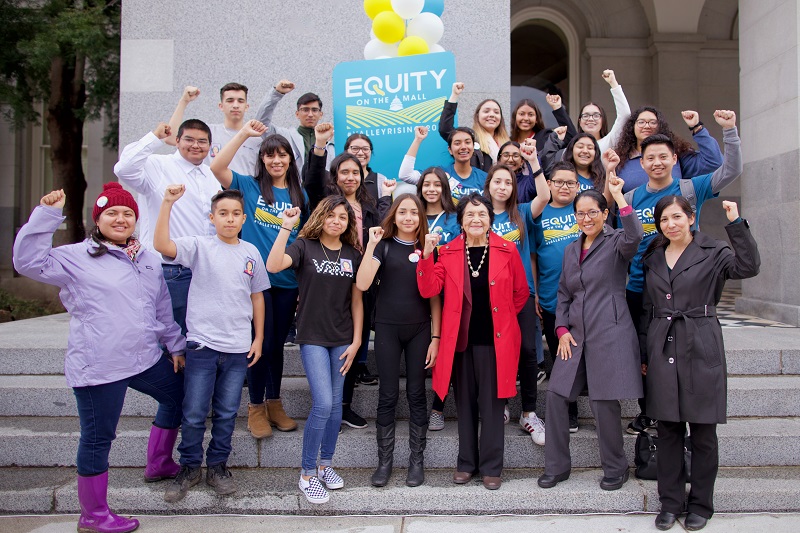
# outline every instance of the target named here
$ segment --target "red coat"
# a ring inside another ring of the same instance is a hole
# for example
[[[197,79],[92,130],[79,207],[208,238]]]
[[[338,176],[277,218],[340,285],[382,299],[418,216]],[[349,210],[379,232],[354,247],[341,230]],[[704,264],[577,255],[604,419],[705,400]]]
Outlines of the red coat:
[[[433,368],[433,389],[442,400],[447,395],[451,378],[454,356],[457,349],[461,351],[466,348],[465,340],[468,329],[472,298],[467,276],[464,238],[463,234],[439,249],[439,260],[435,264],[433,256],[419,261],[417,268],[417,281],[421,296],[429,298],[444,292],[441,339],[436,364]],[[516,382],[521,342],[521,334],[517,317],[529,297],[529,290],[521,258],[514,244],[490,232],[488,262],[490,286],[489,294],[493,312],[494,343],[497,362],[498,398],[508,398],[516,395]],[[468,307],[466,316],[461,320],[465,302]],[[459,333],[462,328],[461,339],[459,344]]]

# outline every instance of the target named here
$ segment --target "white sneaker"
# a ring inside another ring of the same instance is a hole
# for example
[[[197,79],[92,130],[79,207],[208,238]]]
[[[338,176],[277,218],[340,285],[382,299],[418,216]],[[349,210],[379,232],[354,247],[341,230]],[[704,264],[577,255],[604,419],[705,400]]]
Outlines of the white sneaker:
[[[508,424],[510,420],[510,414],[507,404],[504,408],[504,424]]]
[[[328,466],[323,469],[318,466],[318,477],[324,484],[327,489],[332,490],[343,488],[344,484],[343,478],[330,466]]]
[[[530,434],[534,443],[541,446],[545,446],[545,428],[543,423],[533,411],[529,417],[525,417],[523,412],[520,418],[520,424],[524,430]]]
[[[311,477],[309,480],[305,480],[301,475],[299,482],[299,487],[309,502],[315,504],[323,504],[329,502],[329,494],[325,488],[317,477]]]

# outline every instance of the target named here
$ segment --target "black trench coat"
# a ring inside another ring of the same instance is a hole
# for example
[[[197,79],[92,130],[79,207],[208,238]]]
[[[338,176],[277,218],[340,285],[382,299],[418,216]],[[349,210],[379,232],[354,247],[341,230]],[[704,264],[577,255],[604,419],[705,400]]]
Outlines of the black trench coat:
[[[699,232],[694,232],[694,239],[679,258],[671,272],[666,265],[664,247],[644,256],[646,288],[645,303],[649,325],[647,332],[648,369],[647,374],[647,415],[661,421],[713,424],[726,423],[727,393],[727,371],[721,326],[716,316],[716,307],[727,279],[742,279],[755,276],[760,269],[760,255],[746,221],[725,226],[733,247]]]

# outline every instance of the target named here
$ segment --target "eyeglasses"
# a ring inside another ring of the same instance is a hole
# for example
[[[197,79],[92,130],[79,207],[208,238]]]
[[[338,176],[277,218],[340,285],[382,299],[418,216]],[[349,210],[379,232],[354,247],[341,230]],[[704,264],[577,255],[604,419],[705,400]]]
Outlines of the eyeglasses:
[[[367,155],[371,152],[371,148],[367,147],[350,146],[349,151],[354,154],[362,153],[366,155]]]
[[[582,220],[587,217],[590,219],[595,219],[600,215],[601,211],[594,209],[587,212],[583,212],[579,211],[575,213],[576,219],[578,220]]]
[[[601,118],[602,116],[600,113],[596,112],[592,113],[584,113],[580,115],[579,114],[579,119],[583,120],[594,119],[596,120]]]
[[[551,183],[557,188],[561,188],[565,186],[569,189],[573,189],[577,187],[578,183],[577,181],[552,180],[551,179]]]
[[[206,147],[211,143],[206,139],[202,139],[198,140],[190,137],[182,137],[181,140],[190,146],[192,146],[196,144],[201,147]]]
[[[316,114],[320,112],[322,110],[318,107],[311,107],[303,106],[305,107],[300,107],[298,110],[299,112],[304,114],[311,113]]]
[[[659,123],[657,119],[652,120],[648,120],[640,119],[635,122],[635,125],[641,128],[642,127],[649,126],[654,127],[658,126]]]
[[[500,159],[508,160],[509,159],[513,160],[517,160],[521,159],[521,154],[519,153],[501,153],[500,155]]]

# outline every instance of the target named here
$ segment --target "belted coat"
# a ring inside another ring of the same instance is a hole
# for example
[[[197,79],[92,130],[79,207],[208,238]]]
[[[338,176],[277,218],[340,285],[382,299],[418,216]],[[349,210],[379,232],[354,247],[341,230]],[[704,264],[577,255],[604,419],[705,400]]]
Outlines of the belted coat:
[[[727,403],[727,369],[721,327],[716,315],[716,307],[727,279],[742,279],[755,276],[761,267],[757,245],[745,220],[725,226],[732,245],[695,231],[692,240],[670,271],[667,266],[664,248],[658,248],[644,257],[646,287],[645,306],[649,324],[647,331],[648,368],[647,373],[647,415],[654,419],[673,422],[681,421],[705,424],[725,423]]]

